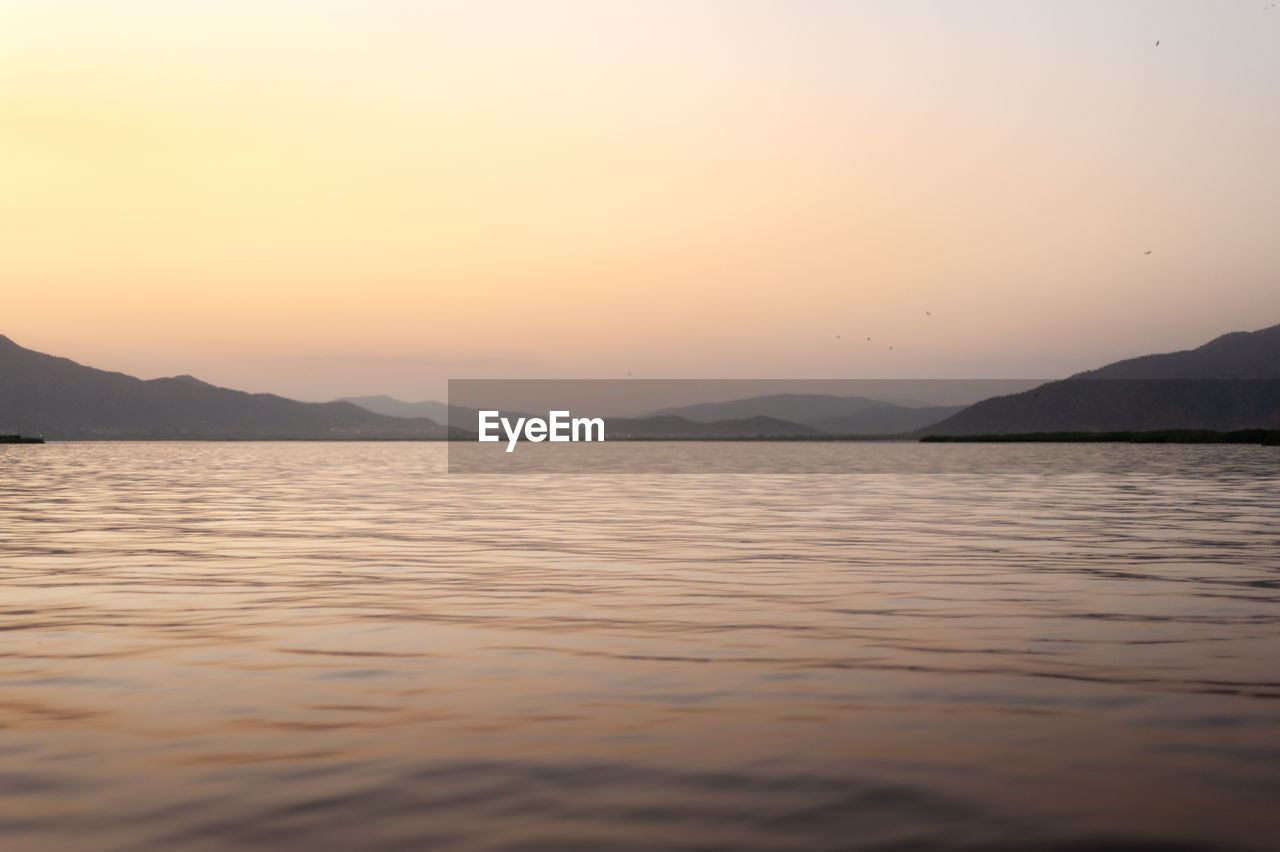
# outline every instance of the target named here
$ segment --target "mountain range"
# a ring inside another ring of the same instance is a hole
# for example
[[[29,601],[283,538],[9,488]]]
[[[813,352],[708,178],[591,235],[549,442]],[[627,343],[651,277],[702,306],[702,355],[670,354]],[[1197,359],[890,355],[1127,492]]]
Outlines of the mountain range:
[[[446,437],[446,429],[432,419],[387,417],[346,402],[306,403],[266,393],[252,394],[211,385],[190,376],[146,380],[81,365],[70,360],[27,350],[0,334],[0,431],[44,436],[53,439],[144,439],[169,438],[270,439],[417,439]]]
[[[700,438],[820,438],[834,436],[955,436],[1044,432],[1097,432],[1180,429],[1232,430],[1280,427],[1280,325],[1256,331],[1225,334],[1196,349],[1127,359],[1019,393],[989,398],[970,406],[914,406],[863,397],[816,394],[780,394],[662,409],[644,417],[606,419],[606,433],[611,439]],[[324,403],[302,402],[267,393],[254,394],[213,386],[188,375],[148,380],[80,365],[71,360],[27,350],[0,334],[0,431],[67,439],[434,439],[474,437],[475,410],[433,401],[406,403],[387,396],[359,397]]]

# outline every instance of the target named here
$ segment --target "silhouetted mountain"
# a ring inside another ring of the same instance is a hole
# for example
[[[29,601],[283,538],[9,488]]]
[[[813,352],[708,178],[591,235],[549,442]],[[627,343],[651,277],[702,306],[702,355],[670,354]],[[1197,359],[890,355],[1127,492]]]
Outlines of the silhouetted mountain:
[[[816,436],[821,434],[818,430],[788,421],[770,417],[754,417],[706,422],[700,422],[672,415],[654,416],[642,418],[605,418],[606,439],[646,438],[705,439],[718,439]]]
[[[346,402],[305,403],[270,394],[255,394],[215,387],[188,375],[144,381],[124,374],[90,368],[66,359],[31,351],[0,335],[0,430],[72,439],[113,438],[330,439],[444,438],[446,429],[428,418],[403,419],[377,414]]]
[[[1207,429],[1223,431],[1280,426],[1280,325],[1253,332],[1236,332],[1224,335],[1196,349],[1124,360],[1022,393],[984,400],[925,430],[921,434],[952,435],[1009,434],[1030,432],[1137,431],[1176,429]]]
[[[1280,380],[1280,324],[1269,328],[1251,332],[1234,332],[1223,335],[1195,349],[1131,358],[1075,375],[1072,379],[1212,379]]]

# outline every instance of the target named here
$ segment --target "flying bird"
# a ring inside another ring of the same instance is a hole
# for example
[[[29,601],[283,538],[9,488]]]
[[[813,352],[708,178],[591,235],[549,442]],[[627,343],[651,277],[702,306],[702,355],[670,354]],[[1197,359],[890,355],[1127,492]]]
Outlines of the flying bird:
[[[926,310],[926,312],[925,310],[926,316],[931,316],[931,312]]]
[[[1158,39],[1155,43],[1155,46],[1159,46],[1160,42]]]
[[[1152,254],[1152,250],[1146,250],[1144,253],[1144,255],[1148,255]]]

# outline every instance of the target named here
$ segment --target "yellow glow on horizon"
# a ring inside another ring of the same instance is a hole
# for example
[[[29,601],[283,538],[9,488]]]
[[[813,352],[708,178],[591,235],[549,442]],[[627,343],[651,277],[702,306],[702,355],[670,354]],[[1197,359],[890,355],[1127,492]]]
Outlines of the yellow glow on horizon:
[[[1262,225],[1223,214],[1264,210],[1280,181],[1269,155],[1280,121],[1256,114],[1249,98],[1210,105],[1218,126],[1172,109],[1208,59],[1129,58],[1114,32],[1088,45],[1109,74],[1065,63],[1062,45],[1022,48],[1017,38],[1067,26],[1078,36],[1093,22],[1063,6],[1040,12],[1004,10],[1004,31],[987,29],[982,15],[933,6],[934,19],[884,6],[684,4],[313,2],[194,4],[77,2],[11,2],[0,8],[0,200],[7,334],[25,345],[157,376],[184,350],[216,365],[219,352],[254,358],[360,353],[464,363],[484,352],[517,364],[520,352],[539,350],[538,367],[562,375],[588,362],[606,370],[634,363],[704,375],[785,367],[786,374],[941,374],[942,365],[1042,347],[1093,317],[1120,341],[1135,330],[1122,313],[1155,310],[1173,337],[1210,319],[1230,324],[1280,307],[1265,285],[1280,268]],[[829,353],[827,338],[871,329],[901,341],[903,355]],[[1237,301],[1190,312],[1229,253]],[[1069,342],[1047,348],[1067,360],[1084,350]],[[1220,70],[1223,87],[1258,67]],[[926,306],[947,323],[920,324]],[[1097,320],[1103,298],[1118,310]],[[1123,13],[1110,23],[1138,29]],[[1159,242],[1155,261],[1140,252]]]

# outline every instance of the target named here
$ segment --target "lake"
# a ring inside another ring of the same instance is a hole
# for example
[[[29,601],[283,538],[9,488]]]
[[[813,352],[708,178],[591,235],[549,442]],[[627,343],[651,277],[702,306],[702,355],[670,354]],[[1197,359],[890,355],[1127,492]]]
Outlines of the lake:
[[[1280,816],[1280,448],[1240,446],[767,443],[618,446],[640,472],[450,475],[442,443],[184,443],[0,446],[0,847],[7,850],[338,849],[502,850],[1276,848]],[[687,475],[645,472],[662,453],[706,462],[673,465]],[[687,473],[731,468],[806,474]]]

